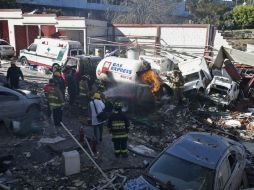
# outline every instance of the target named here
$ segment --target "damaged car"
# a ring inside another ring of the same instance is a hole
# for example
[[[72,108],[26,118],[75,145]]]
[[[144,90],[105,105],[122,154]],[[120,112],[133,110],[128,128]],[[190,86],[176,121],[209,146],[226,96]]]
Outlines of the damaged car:
[[[226,77],[220,76],[214,76],[213,80],[211,82],[206,89],[206,96],[215,103],[223,106],[227,106],[232,105],[237,101],[239,94],[239,84],[236,82]]]
[[[41,100],[39,96],[34,94],[27,90],[23,90],[17,89],[13,90],[2,86],[0,86],[0,121],[6,119],[15,119],[19,117],[21,117],[28,113],[30,114],[39,112],[40,110],[40,102]]]
[[[186,190],[184,189],[193,190],[234,190],[238,189],[242,186],[247,186],[248,184],[245,172],[246,158],[245,149],[243,145],[231,139],[210,133],[200,132],[190,132],[180,138],[162,152],[147,168],[143,176],[133,180],[129,180],[124,186],[124,190],[139,190],[143,189],[154,190]]]

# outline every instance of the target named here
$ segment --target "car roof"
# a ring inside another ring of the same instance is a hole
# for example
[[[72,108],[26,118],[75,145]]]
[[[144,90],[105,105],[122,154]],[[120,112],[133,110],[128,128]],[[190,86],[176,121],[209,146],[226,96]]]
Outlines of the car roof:
[[[175,156],[194,163],[211,169],[215,169],[218,163],[228,149],[233,145],[241,145],[235,141],[215,134],[202,132],[190,132],[183,136],[170,146],[166,151],[168,153]]]

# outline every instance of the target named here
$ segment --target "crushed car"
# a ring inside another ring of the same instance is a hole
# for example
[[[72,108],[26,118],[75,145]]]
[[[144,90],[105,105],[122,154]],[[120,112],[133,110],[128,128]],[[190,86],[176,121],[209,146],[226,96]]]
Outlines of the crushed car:
[[[238,189],[242,186],[247,188],[248,182],[245,174],[246,158],[246,154],[244,146],[238,142],[222,136],[211,133],[201,132],[190,132],[181,137],[167,148],[147,167],[143,175],[136,179],[127,181],[127,182],[124,186],[124,190],[139,190],[143,189],[154,190],[182,190],[186,189],[190,190],[194,190],[198,189],[203,190],[216,190],[221,189],[225,190],[227,189],[234,190]]]
[[[239,85],[237,82],[233,81],[229,78],[221,76],[214,76],[213,80],[211,82],[206,89],[206,96],[211,100],[217,104],[225,106],[228,106],[233,104],[236,102],[239,95]]]
[[[41,100],[40,96],[34,94],[30,91],[26,90],[15,89],[15,90],[0,86],[0,122],[1,120],[10,119],[17,119],[18,117],[22,117],[27,114],[30,114],[35,113],[40,111],[40,104]]]

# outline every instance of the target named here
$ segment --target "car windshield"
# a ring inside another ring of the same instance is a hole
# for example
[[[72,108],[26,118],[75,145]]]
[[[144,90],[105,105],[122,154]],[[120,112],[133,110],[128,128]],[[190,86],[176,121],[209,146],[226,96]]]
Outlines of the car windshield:
[[[153,177],[157,180],[161,181],[164,184],[169,184],[175,188],[172,189],[177,190],[210,190],[213,188],[214,174],[213,170],[201,166],[184,160],[171,155],[167,153],[164,153],[151,167],[149,170],[148,175]]]
[[[78,66],[77,65],[77,60],[75,59],[68,59],[66,63],[65,62],[65,66],[74,67]]]
[[[4,41],[0,41],[0,45],[10,45],[8,43]]]
[[[191,73],[193,74],[186,75],[184,79],[185,83],[198,80],[199,78],[199,73],[197,72],[195,73]]]

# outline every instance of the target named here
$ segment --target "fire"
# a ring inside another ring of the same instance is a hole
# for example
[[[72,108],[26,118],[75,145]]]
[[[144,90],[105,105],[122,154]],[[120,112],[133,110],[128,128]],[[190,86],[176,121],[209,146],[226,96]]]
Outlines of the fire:
[[[151,91],[153,94],[159,91],[160,87],[160,82],[158,76],[155,71],[154,71],[150,69],[150,70],[147,71],[141,75],[141,79],[144,83],[149,84],[151,84],[152,85],[151,90]]]

